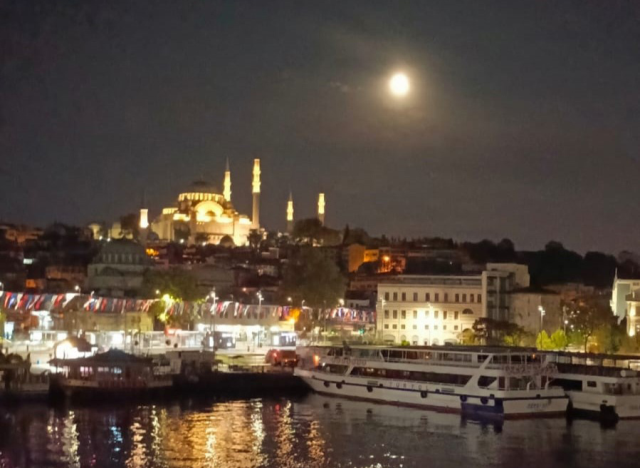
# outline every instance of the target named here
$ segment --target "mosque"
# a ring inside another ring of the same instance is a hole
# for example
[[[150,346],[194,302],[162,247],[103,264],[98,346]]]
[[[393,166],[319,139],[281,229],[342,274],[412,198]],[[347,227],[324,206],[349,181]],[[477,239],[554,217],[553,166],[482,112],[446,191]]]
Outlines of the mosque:
[[[252,190],[253,198],[252,217],[239,213],[234,207],[231,201],[231,174],[228,161],[226,167],[222,193],[220,193],[209,183],[202,181],[193,182],[186,191],[180,193],[174,205],[164,208],[158,217],[149,222],[148,209],[144,207],[140,210],[139,228],[144,239],[152,237],[162,241],[176,241],[184,238],[188,243],[231,244],[238,246],[247,244],[249,234],[252,229],[260,230],[260,202],[261,180],[260,160],[255,158],[253,166]],[[286,208],[287,230],[290,234],[293,229],[293,200],[290,193]],[[325,205],[324,194],[319,194],[318,203],[318,217],[324,225],[324,213]]]

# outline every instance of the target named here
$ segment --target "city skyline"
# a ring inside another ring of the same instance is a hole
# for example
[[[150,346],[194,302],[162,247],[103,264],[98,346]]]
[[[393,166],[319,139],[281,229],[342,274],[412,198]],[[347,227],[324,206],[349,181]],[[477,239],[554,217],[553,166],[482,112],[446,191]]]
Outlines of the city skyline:
[[[493,9],[469,1],[454,5],[423,5],[421,1],[365,9],[363,2],[331,3],[329,8],[309,3],[288,9],[285,3],[245,6],[196,2],[157,6],[151,15],[145,5],[126,2],[58,8],[44,3],[10,4],[2,40],[11,47],[2,61],[0,149],[6,164],[0,173],[0,219],[42,225],[56,220],[78,224],[114,219],[139,208],[140,192],[146,190],[151,217],[194,179],[205,178],[222,188],[227,157],[234,175],[234,203],[242,213],[251,212],[250,170],[253,159],[262,159],[261,221],[266,228],[286,230],[285,207],[292,190],[298,219],[315,216],[317,193],[327,193],[327,224],[332,227],[361,226],[373,234],[405,237],[440,236],[463,240],[511,238],[519,249],[536,249],[553,239],[578,252],[640,250],[634,232],[640,96],[633,85],[640,73],[637,45],[640,30],[633,20],[640,8],[627,2],[608,3],[559,1],[548,5],[493,2]],[[399,70],[411,77],[411,90],[402,102],[391,98],[385,88],[388,79]]]

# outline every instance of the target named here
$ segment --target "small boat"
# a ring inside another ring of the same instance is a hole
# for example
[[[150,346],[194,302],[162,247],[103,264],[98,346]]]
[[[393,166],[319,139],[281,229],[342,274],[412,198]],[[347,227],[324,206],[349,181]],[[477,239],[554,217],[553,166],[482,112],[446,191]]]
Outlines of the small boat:
[[[569,413],[574,415],[592,417],[606,421],[616,421],[620,419],[640,418],[640,356],[575,353],[567,352],[550,353],[551,358],[558,370],[554,376],[554,385],[559,385],[565,390],[570,400]]]
[[[31,373],[31,368],[30,355],[25,359],[16,354],[12,354],[6,355],[0,354],[0,379],[2,383],[0,390],[0,399],[13,401],[18,400],[39,400],[48,398],[50,388],[49,375],[47,371],[40,374],[35,374]]]
[[[354,399],[367,400],[402,406],[409,406],[446,412],[461,413],[471,417],[486,418],[505,418],[564,415],[569,401],[563,389],[551,386],[551,375],[556,370],[545,357],[534,350],[518,348],[484,347],[344,347],[322,347],[299,351],[303,365],[295,369],[295,373],[317,393]]]
[[[87,357],[72,359],[55,359],[50,362],[59,370],[57,385],[68,397],[80,396],[89,397],[107,396],[114,397],[119,396],[123,397],[160,392],[169,389],[173,386],[173,380],[169,374],[160,371],[153,358],[147,357],[139,357],[116,349],[112,349],[106,352]]]

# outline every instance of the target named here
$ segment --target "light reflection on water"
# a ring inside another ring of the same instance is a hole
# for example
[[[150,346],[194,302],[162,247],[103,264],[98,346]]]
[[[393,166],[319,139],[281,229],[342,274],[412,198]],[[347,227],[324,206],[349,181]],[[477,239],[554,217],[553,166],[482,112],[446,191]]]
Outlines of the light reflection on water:
[[[478,467],[501,466],[540,467],[588,466],[593,468],[610,466],[623,467],[639,466],[637,444],[640,422],[620,422],[616,429],[603,429],[597,423],[586,421],[567,422],[563,419],[508,421],[501,427],[465,421],[458,416],[329,398],[313,395],[301,400],[249,400],[208,403],[185,402],[169,405],[59,409],[37,406],[0,410],[0,467],[129,467],[133,468],[216,467],[312,468],[333,467],[371,468],[384,467]]]

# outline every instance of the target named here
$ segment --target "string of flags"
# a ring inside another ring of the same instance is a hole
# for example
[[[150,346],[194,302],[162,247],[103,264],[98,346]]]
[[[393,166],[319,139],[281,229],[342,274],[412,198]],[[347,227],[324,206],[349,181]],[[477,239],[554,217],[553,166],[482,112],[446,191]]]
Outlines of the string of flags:
[[[148,312],[153,304],[163,299],[134,299],[101,297],[93,295],[83,295],[76,293],[48,294],[32,294],[0,291],[0,308],[22,312],[45,311],[61,311],[68,306],[73,310],[81,310],[94,313],[111,313]],[[256,319],[276,318],[280,320],[297,319],[301,312],[298,308],[290,306],[244,304],[232,301],[220,301],[215,303],[199,301],[172,301],[167,303],[164,312],[170,315],[181,315],[185,314],[200,318],[213,316],[221,318]],[[315,315],[320,319],[350,322],[360,322],[375,323],[375,311],[352,309],[343,307],[328,309],[321,309],[315,310],[305,307],[301,313]]]

